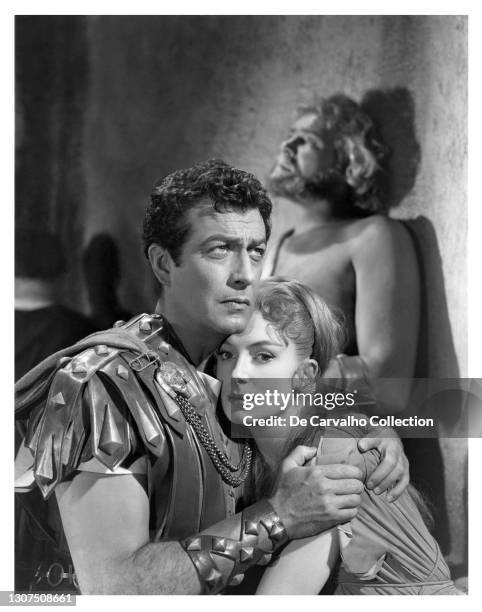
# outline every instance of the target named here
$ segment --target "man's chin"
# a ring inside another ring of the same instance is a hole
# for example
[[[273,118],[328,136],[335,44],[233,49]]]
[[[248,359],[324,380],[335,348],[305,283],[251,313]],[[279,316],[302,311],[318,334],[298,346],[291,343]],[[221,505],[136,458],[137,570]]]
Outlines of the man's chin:
[[[302,195],[305,189],[305,182],[300,176],[288,175],[280,176],[271,174],[268,184],[270,192],[276,195],[292,199],[297,199]]]
[[[218,328],[219,332],[224,334],[227,336],[240,333],[244,331],[246,327],[251,314],[251,310],[227,317],[223,317],[222,319],[218,320]]]

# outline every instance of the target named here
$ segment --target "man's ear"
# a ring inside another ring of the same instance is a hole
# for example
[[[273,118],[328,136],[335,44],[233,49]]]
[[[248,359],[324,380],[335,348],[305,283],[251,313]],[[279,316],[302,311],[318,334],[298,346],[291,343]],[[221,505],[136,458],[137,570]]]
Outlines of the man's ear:
[[[304,387],[304,381],[307,384],[314,381],[317,376],[319,372],[319,366],[316,360],[310,358],[305,360],[301,363],[300,363],[292,377],[293,385],[296,387]]]
[[[163,247],[154,243],[148,247],[148,257],[154,274],[158,281],[164,286],[171,286],[171,270],[175,264],[169,252]]]

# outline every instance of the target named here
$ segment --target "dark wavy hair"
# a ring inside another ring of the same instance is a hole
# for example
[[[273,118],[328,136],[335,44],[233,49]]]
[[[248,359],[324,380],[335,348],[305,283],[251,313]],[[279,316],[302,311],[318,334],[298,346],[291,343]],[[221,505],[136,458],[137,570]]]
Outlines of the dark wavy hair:
[[[349,195],[352,205],[368,213],[382,213],[387,207],[387,163],[390,149],[383,143],[372,119],[356,102],[344,94],[339,93],[327,98],[320,98],[312,104],[299,107],[298,115],[314,114],[319,117],[320,133],[323,129],[333,131],[335,140],[334,144],[337,158],[328,178],[344,182],[349,188]],[[307,191],[316,194],[316,184],[307,184]]]
[[[144,217],[142,237],[146,258],[150,244],[156,243],[167,249],[175,262],[179,265],[183,247],[188,238],[190,230],[187,212],[205,200],[209,200],[216,212],[226,212],[238,210],[245,212],[249,209],[258,209],[264,222],[267,240],[271,231],[270,217],[272,209],[272,203],[260,182],[253,174],[233,167],[221,160],[213,159],[195,165],[190,168],[176,171],[159,180],[152,189]]]

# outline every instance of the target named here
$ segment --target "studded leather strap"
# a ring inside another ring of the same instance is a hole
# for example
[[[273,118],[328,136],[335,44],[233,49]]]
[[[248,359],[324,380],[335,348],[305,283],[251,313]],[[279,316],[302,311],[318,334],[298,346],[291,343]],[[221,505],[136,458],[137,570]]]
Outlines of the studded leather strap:
[[[203,589],[203,594],[217,594],[228,585],[236,586],[243,580],[245,571],[254,564],[265,565],[270,562],[272,554],[289,540],[286,530],[281,520],[270,503],[266,499],[244,509],[241,517],[240,538],[236,540],[229,538],[204,534],[199,534],[184,540],[181,544],[191,559],[199,576]],[[216,561],[220,556],[231,560],[235,563],[228,572]]]

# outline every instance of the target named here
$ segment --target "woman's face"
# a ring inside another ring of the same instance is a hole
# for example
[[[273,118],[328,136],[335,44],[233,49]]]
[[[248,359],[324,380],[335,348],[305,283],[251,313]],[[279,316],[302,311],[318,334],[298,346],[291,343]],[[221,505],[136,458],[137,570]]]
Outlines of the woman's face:
[[[276,390],[280,393],[290,393],[292,389],[292,378],[302,361],[296,351],[296,346],[290,339],[286,339],[277,329],[275,325],[265,320],[259,312],[254,312],[244,332],[229,336],[218,351],[217,364],[217,377],[222,382],[221,399],[225,414],[234,423],[242,423],[242,417],[249,414],[255,417],[263,417],[281,413],[280,406],[270,405],[255,406],[247,412],[242,405],[246,393],[253,394]]]

